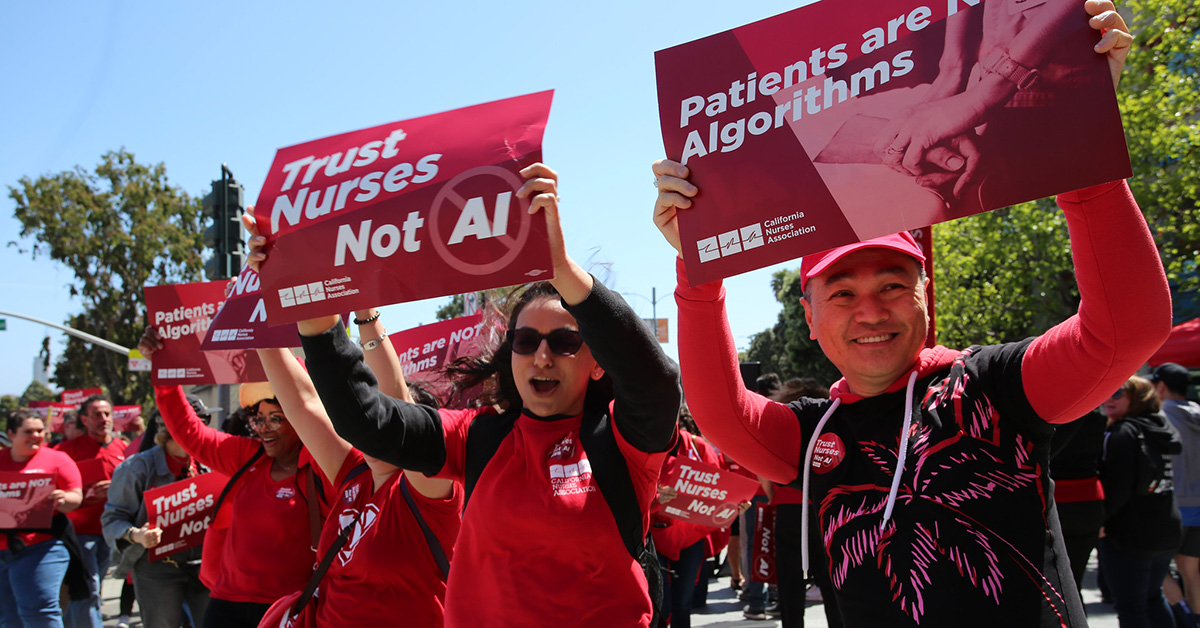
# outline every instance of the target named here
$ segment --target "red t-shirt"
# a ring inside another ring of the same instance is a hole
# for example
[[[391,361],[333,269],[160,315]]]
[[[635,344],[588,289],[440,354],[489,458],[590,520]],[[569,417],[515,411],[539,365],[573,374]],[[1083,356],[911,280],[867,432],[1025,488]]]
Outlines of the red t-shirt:
[[[306,450],[302,450],[297,473],[279,481],[272,480],[270,473],[272,459],[263,455],[241,477],[230,491],[205,539],[204,561],[219,557],[215,570],[209,568],[211,597],[234,602],[273,603],[279,598],[301,589],[307,584],[316,561],[311,538],[307,499],[317,499],[323,513],[328,510],[317,497],[307,495],[307,473],[314,473],[314,479],[324,483],[325,495],[332,495],[332,488],[316,468]],[[257,440],[224,433],[201,423],[179,386],[157,386],[156,401],[173,439],[198,462],[216,471],[232,477],[254,454],[260,446]],[[223,548],[209,547],[209,543],[220,543],[223,537]],[[228,527],[222,529],[223,521],[228,521]]]
[[[442,627],[446,586],[420,526],[401,493],[402,471],[395,473],[375,491],[371,471],[365,470],[346,483],[346,476],[363,461],[362,453],[352,449],[334,482],[339,488],[329,517],[323,528],[317,556],[323,558],[342,528],[358,518],[346,543],[331,564],[317,592],[317,626],[391,626],[402,616],[404,626]],[[438,539],[447,558],[451,558],[460,523],[460,515],[463,505],[462,483],[454,483],[451,496],[446,499],[429,499],[409,485],[410,492],[426,523]]]
[[[44,445],[36,450],[31,458],[23,462],[15,462],[12,457],[11,448],[0,449],[0,471],[33,474],[53,474],[55,487],[58,491],[82,488],[79,470],[68,455]],[[21,533],[17,535],[28,547],[54,538],[52,535],[44,533]],[[0,535],[0,550],[8,550],[8,542],[6,536]]]
[[[647,627],[652,615],[644,575],[625,547],[612,514],[595,483],[578,437],[582,416],[546,422],[522,415],[483,471],[475,487],[463,520],[447,589],[445,625],[452,628],[507,628],[513,626],[572,626],[578,628]],[[614,429],[619,449],[623,452],[643,515],[643,531],[648,530],[650,502],[654,499],[659,472],[666,453],[643,453],[632,446]],[[463,481],[466,434],[471,421],[481,410],[440,410],[448,455],[440,477]]]
[[[107,445],[101,445],[89,435],[85,434],[60,443],[58,450],[68,455],[80,468],[81,475],[87,483],[83,485],[84,503],[80,507],[68,513],[77,534],[99,535],[103,533],[100,519],[105,507],[106,500],[88,500],[87,490],[98,481],[111,480],[115,468],[126,458],[124,452],[127,445],[124,441],[115,437]],[[89,476],[88,467],[93,467],[101,474]],[[100,464],[86,462],[90,460],[99,460]]]

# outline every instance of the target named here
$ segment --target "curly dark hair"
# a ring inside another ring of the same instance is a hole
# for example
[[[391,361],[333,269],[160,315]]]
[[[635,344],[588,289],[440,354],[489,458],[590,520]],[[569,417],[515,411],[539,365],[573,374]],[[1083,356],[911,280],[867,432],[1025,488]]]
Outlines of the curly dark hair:
[[[512,371],[512,347],[504,331],[515,328],[521,312],[532,302],[543,299],[561,300],[559,293],[548,281],[540,281],[517,287],[507,296],[502,307],[490,307],[485,313],[485,318],[506,322],[505,329],[491,335],[491,349],[481,345],[481,354],[477,356],[466,356],[458,358],[448,365],[443,370],[453,383],[453,395],[459,396],[482,385],[482,392],[474,400],[475,405],[481,406],[496,405],[502,410],[520,409],[523,405]],[[611,382],[606,374],[602,379],[589,382],[584,408],[590,408],[597,404],[606,404],[613,399]],[[499,326],[484,324],[485,329],[497,330]]]

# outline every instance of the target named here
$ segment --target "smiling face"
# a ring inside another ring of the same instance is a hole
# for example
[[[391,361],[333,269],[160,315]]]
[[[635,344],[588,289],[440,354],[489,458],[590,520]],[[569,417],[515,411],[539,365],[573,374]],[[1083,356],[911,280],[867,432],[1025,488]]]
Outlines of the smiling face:
[[[539,416],[567,415],[572,416],[582,414],[588,383],[593,379],[599,379],[604,372],[596,363],[589,349],[584,343],[574,355],[560,355],[551,351],[548,340],[543,339],[533,353],[524,356],[513,351],[511,361],[514,382],[526,409]],[[559,329],[578,330],[577,322],[562,306],[558,299],[538,298],[526,305],[521,311],[516,322],[516,328],[529,328],[543,335]]]
[[[108,401],[96,400],[88,404],[82,418],[84,426],[88,435],[99,443],[106,444],[112,440],[113,419],[112,414],[112,405]]]
[[[256,431],[263,445],[265,454],[272,458],[288,458],[292,454],[297,453],[301,446],[300,438],[287,420],[280,406],[269,401],[263,401],[258,404],[257,415],[250,418],[251,427]]]
[[[823,352],[840,371],[855,394],[868,397],[882,393],[913,366],[925,342],[928,326],[925,289],[916,260],[902,252],[881,248],[865,248],[850,253],[810,279],[807,284],[811,300],[802,300],[811,338],[818,340]]]
[[[25,460],[33,456],[44,443],[45,432],[44,423],[40,418],[29,418],[24,420],[15,431],[6,431],[12,445],[11,454],[15,460]]]

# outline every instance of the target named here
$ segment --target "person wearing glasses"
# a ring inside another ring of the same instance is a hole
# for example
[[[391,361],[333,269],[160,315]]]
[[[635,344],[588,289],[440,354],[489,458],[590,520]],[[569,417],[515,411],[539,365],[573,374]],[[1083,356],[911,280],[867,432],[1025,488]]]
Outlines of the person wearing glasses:
[[[212,590],[203,623],[204,628],[255,627],[274,601],[305,587],[314,567],[317,536],[328,508],[326,498],[333,490],[316,467],[284,413],[269,383],[241,384],[238,397],[242,406],[251,409],[248,421],[258,439],[229,435],[205,424],[188,402],[181,386],[155,386],[157,405],[172,436],[194,460],[231,478],[232,484],[206,532],[201,579]],[[138,348],[148,357],[164,345],[155,328],[150,326],[142,338]]]
[[[1171,628],[1175,622],[1161,588],[1172,558],[1182,540],[1181,518],[1173,491],[1171,457],[1183,451],[1179,435],[1161,412],[1160,402],[1150,381],[1133,375],[1101,407],[1109,421],[1105,436],[1101,473],[1105,500],[1105,521],[1098,547],[1103,577],[1111,594],[1121,628]]]
[[[611,433],[624,460],[640,512],[643,537],[649,528],[649,513],[661,466],[675,439],[675,422],[681,399],[678,373],[645,324],[621,298],[593,278],[566,254],[559,220],[556,173],[539,163],[520,171],[526,180],[517,195],[530,200],[530,212],[545,212],[556,278],[529,285],[515,297],[503,339],[486,355],[459,363],[454,372],[463,391],[482,381],[485,389],[470,410],[437,410],[382,395],[360,349],[349,340],[337,315],[299,322],[309,373],[339,435],[368,455],[425,475],[465,481],[469,427],[512,420],[511,428],[483,469],[468,498],[446,590],[445,626],[452,627],[547,625],[648,627],[653,613],[644,572],[630,555],[580,442],[581,425],[611,416]],[[243,221],[251,232],[249,260],[254,267],[267,258],[252,219]]]
[[[149,522],[144,497],[145,491],[196,476],[206,470],[196,463],[163,425],[160,413],[155,413],[150,424],[159,423],[153,437],[154,446],[130,456],[114,473],[101,523],[105,539],[120,558],[113,579],[123,579],[131,573],[143,625],[147,628],[178,628],[183,620],[185,606],[194,626],[202,625],[210,591],[200,580],[201,547],[191,548],[151,562],[146,550],[159,546],[163,531]],[[187,400],[197,415],[207,422],[208,412],[200,398],[187,394]]]

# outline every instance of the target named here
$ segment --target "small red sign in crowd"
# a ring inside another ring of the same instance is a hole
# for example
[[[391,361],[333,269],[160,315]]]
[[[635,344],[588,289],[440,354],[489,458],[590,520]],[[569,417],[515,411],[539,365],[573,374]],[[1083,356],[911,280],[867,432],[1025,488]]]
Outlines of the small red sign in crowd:
[[[160,544],[148,550],[151,561],[156,560],[200,545],[213,518],[216,500],[228,482],[228,477],[218,473],[211,472],[163,486],[151,489],[144,493],[148,522],[163,531]]]
[[[759,484],[754,480],[699,461],[680,456],[674,459],[668,469],[667,484],[676,491],[676,497],[664,503],[662,513],[670,517],[699,525],[721,528],[728,526],[738,514],[738,506],[741,502],[748,501],[757,491]]]

